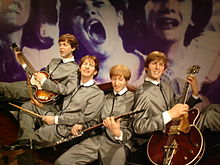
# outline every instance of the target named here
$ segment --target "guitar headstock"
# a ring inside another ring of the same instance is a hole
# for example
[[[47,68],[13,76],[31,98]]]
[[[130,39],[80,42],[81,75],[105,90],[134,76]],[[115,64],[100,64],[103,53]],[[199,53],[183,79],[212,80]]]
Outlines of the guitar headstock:
[[[198,65],[194,65],[192,66],[187,69],[187,74],[194,74],[198,73],[201,67]]]
[[[21,50],[19,46],[15,43],[13,43],[10,47],[11,50],[17,52],[21,52]]]

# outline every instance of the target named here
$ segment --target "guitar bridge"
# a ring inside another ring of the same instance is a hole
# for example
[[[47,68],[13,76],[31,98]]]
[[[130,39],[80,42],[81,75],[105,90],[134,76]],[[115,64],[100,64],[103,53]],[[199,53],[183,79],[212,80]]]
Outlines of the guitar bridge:
[[[168,146],[166,146],[168,145],[164,146],[165,152],[165,157],[163,161],[163,165],[170,165],[172,159],[177,150],[178,146],[178,142],[177,144],[176,140],[172,140],[174,141]]]

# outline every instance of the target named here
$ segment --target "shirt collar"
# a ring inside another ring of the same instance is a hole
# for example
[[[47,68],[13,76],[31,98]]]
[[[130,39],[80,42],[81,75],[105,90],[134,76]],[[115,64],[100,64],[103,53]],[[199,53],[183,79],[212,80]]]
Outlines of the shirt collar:
[[[128,91],[127,87],[126,87],[120,91],[118,93],[114,91],[113,90],[114,94],[114,95],[118,95],[117,94],[121,96],[122,95]]]
[[[160,81],[157,81],[152,79],[148,77],[146,77],[145,81],[148,81],[154,84],[155,85],[161,84],[160,83]]]
[[[72,58],[62,58],[63,63],[66,63],[75,61],[74,57],[70,57]]]
[[[91,86],[96,82],[93,80],[94,79],[90,80],[85,83],[80,82],[80,85],[83,86],[87,87]]]

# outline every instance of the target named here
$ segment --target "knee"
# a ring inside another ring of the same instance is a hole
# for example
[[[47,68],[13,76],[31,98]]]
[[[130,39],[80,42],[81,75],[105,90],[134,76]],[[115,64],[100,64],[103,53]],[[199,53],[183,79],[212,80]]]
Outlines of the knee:
[[[67,160],[69,159],[62,155],[59,157],[58,158],[55,162],[54,165],[71,165],[69,164],[73,165],[71,161],[71,163],[68,161]]]
[[[220,104],[210,104],[203,109],[206,111],[214,111],[220,113]]]
[[[24,108],[31,110],[34,105],[29,101],[25,102],[24,104],[20,105]]]

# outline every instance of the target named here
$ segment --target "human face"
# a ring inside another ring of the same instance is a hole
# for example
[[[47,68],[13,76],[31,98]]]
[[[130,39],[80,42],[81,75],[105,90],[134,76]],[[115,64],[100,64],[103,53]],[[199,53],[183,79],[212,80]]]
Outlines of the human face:
[[[86,49],[92,53],[107,54],[114,50],[112,47],[116,47],[117,46],[118,34],[118,26],[123,23],[122,17],[122,13],[120,12],[116,12],[114,7],[112,6],[108,0],[78,0],[78,2],[77,6],[73,11],[73,17],[72,19],[73,23],[72,25],[74,33],[81,42],[81,43],[85,45]]]
[[[0,18],[1,28],[4,28],[5,30],[12,31],[17,29],[23,26],[27,21],[29,17],[30,13],[30,0],[0,0]]]
[[[160,79],[165,70],[165,65],[163,61],[161,60],[154,60],[150,62],[147,68],[146,66],[145,69],[147,72],[147,76],[152,79],[158,81],[160,81]]]
[[[80,70],[81,74],[81,78],[88,80],[94,79],[93,78],[97,73],[95,66],[95,64],[94,60],[87,58],[82,64],[79,70]]]
[[[59,41],[59,46],[60,56],[63,58],[71,58],[73,56],[72,53],[75,49],[76,48],[72,48],[70,44],[66,41],[65,42],[61,41],[60,43]]]
[[[123,75],[114,75],[116,76],[112,76],[111,80],[113,88],[115,92],[119,92],[125,88],[127,83],[127,82]]]
[[[162,40],[166,40],[175,42],[180,40],[183,41],[187,28],[191,22],[192,10],[192,0],[150,0],[146,3],[145,8],[145,14],[147,25],[148,31],[149,29],[149,34],[155,35],[157,37]]]

